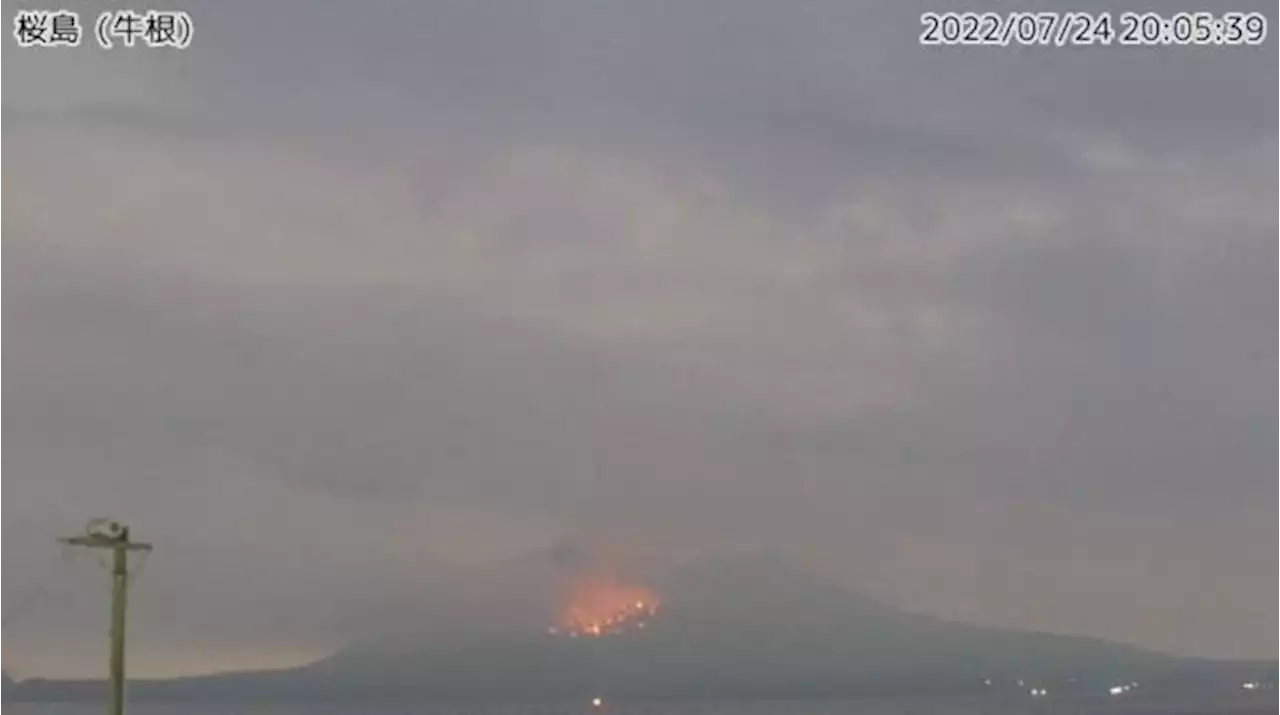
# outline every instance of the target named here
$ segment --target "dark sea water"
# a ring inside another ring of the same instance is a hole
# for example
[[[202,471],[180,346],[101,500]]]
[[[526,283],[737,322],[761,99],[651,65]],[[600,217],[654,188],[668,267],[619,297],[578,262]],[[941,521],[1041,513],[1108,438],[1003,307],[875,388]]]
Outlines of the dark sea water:
[[[166,703],[145,702],[128,705],[126,715],[945,715],[1253,715],[1278,713],[1275,693],[1217,697],[1139,700],[1117,698],[1010,700],[947,699],[874,699],[837,701],[769,702],[626,703],[608,702],[598,709],[585,702],[556,705],[510,705],[460,706],[397,704],[310,704],[282,705]],[[98,715],[105,712],[105,703],[4,703],[5,715]]]

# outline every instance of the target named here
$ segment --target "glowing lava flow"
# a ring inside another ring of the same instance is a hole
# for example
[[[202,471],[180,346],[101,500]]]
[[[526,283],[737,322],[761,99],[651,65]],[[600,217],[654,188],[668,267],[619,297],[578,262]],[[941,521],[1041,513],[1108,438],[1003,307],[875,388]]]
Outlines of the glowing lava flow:
[[[655,593],[644,587],[624,585],[612,580],[598,577],[577,580],[571,587],[557,624],[549,629],[552,634],[573,637],[599,637],[620,634],[646,628],[649,622],[657,613],[659,602]]]

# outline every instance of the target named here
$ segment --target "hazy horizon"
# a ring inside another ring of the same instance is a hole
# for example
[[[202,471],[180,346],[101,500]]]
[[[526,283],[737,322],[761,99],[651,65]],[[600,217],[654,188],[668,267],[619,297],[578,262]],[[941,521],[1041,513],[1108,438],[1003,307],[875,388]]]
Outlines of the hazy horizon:
[[[960,621],[1105,638],[1178,655],[1276,658],[1277,389],[1277,77],[1274,36],[1262,48],[928,48],[918,45],[920,7],[888,2],[596,1],[259,4],[237,1],[183,5],[195,23],[189,50],[20,49],[6,38],[4,267],[7,503],[3,511],[5,668],[19,675],[99,676],[105,654],[107,576],[86,554],[63,563],[55,542],[96,516],[117,516],[156,547],[130,596],[130,674],[141,677],[295,664],[401,623],[466,574],[565,543],[584,545],[607,566],[683,562],[708,553],[774,552],[890,605]],[[1216,9],[1264,11],[1275,34],[1275,6],[1259,2]],[[1204,6],[1171,1],[1161,13]]]

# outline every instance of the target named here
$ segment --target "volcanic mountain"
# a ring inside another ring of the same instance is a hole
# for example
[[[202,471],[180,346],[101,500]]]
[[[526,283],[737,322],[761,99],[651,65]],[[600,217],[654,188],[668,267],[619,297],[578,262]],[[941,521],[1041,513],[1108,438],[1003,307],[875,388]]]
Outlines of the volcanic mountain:
[[[640,609],[645,613],[612,632],[571,634],[556,626],[553,598],[517,597],[492,580],[490,598],[442,604],[425,623],[348,647],[315,663],[294,669],[131,683],[133,698],[463,699],[542,700],[583,698],[601,692],[624,698],[677,697],[737,698],[846,696],[872,694],[940,694],[1025,691],[1030,684],[1056,691],[1105,692],[1109,684],[1138,681],[1148,688],[1233,687],[1248,679],[1275,683],[1275,662],[1228,663],[1175,657],[1094,639],[975,626],[897,610],[773,557],[707,559],[664,573],[643,588],[661,599]],[[97,692],[101,683],[24,682],[11,689],[10,697],[35,699]],[[551,610],[538,614],[516,605],[541,602]],[[477,609],[507,614],[502,617],[479,616]]]

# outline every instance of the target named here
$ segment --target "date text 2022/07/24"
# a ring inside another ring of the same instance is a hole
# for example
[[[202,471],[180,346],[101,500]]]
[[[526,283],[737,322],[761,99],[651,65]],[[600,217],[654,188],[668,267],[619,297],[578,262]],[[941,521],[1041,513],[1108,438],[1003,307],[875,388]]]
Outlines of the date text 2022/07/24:
[[[1154,12],[1097,13],[1060,11],[1056,12],[927,12],[920,15],[921,31],[918,42],[923,45],[958,46],[1034,46],[1053,47],[1114,45],[1140,47],[1185,46],[1258,46],[1267,41],[1268,18],[1260,12],[1185,12],[1166,15]]]

